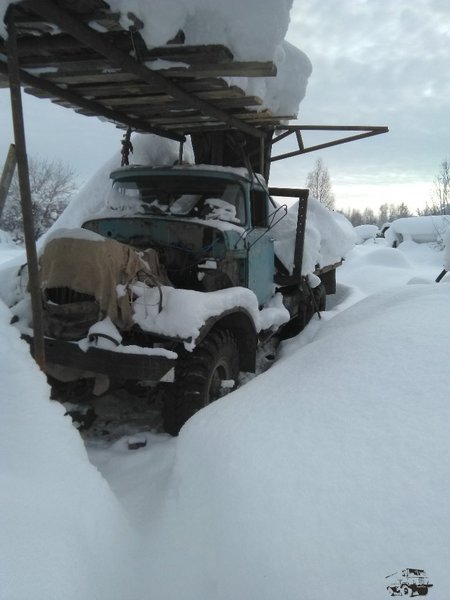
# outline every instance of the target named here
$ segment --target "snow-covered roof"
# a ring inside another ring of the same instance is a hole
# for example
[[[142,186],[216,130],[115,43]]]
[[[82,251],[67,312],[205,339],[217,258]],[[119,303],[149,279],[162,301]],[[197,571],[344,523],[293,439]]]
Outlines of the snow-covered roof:
[[[131,127],[136,131],[155,132],[173,137],[204,130],[233,128],[254,136],[257,126],[274,126],[296,116],[299,103],[305,95],[311,64],[305,54],[284,40],[288,25],[292,0],[274,3],[269,0],[253,0],[226,2],[219,0],[172,0],[168,3],[157,0],[110,0],[109,6],[100,0],[86,0],[80,3],[62,0],[58,4],[46,2],[25,3],[19,2],[14,5],[18,12],[15,17],[23,83],[39,89],[39,96],[61,99],[65,106],[83,109],[84,114],[93,115]],[[6,36],[2,21],[10,0],[0,0],[0,35]],[[7,81],[6,63],[0,60],[0,84]],[[5,46],[0,43],[0,54],[6,55]]]

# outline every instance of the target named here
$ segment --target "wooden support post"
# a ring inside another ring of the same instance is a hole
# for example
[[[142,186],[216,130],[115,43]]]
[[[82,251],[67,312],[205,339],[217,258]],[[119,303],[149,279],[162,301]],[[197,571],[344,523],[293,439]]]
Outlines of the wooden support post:
[[[26,149],[20,81],[16,33],[12,14],[8,21],[7,28],[8,32],[7,47],[10,94],[17,162],[22,211],[29,278],[29,290],[31,295],[32,315],[34,338],[34,357],[41,370],[45,369],[45,351],[41,295],[35,239],[28,163]]]
[[[17,161],[16,158],[15,146],[11,144],[6,158],[2,174],[0,181],[0,219],[1,219],[6,200],[9,190],[14,173]]]

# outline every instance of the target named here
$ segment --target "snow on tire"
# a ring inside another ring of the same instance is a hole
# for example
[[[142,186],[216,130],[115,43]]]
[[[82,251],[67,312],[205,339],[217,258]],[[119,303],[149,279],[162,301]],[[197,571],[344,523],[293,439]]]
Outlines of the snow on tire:
[[[179,365],[176,369],[175,377],[174,392],[165,400],[162,411],[164,430],[172,435],[178,435],[181,428],[188,419],[205,406],[230,392],[237,385],[229,383],[232,381],[236,382],[239,372],[239,355],[237,342],[235,337],[231,331],[223,329],[216,329],[211,331],[203,341],[190,353],[186,352],[179,360]]]

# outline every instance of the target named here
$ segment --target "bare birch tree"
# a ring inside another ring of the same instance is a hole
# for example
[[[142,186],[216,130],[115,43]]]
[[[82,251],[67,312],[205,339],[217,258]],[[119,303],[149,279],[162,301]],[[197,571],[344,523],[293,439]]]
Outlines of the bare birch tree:
[[[332,190],[331,182],[328,170],[321,158],[318,158],[315,163],[314,168],[307,174],[306,185],[310,191],[310,195],[314,197],[330,209],[334,209],[335,203],[335,199]]]

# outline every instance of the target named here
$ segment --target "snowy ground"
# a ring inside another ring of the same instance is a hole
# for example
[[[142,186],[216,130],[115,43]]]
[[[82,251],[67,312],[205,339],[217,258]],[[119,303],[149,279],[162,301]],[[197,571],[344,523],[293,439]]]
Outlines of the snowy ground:
[[[408,242],[395,249],[370,241],[353,249],[339,273],[338,293],[329,301],[329,309],[298,337],[283,343],[274,366],[192,418],[176,439],[151,431],[105,439],[88,435],[84,443],[59,404],[48,401],[48,387],[9,322],[8,309],[0,305],[0,356],[2,411],[0,426],[1,484],[0,599],[114,599],[163,598],[169,600],[307,599],[314,600],[363,598],[376,600],[387,597],[384,576],[407,567],[426,569],[434,585],[429,595],[436,600],[447,599],[450,587],[450,444],[448,430],[450,413],[446,377],[450,334],[448,282],[433,283],[442,268],[444,253],[435,247]],[[146,447],[130,451],[127,442],[146,440]]]

